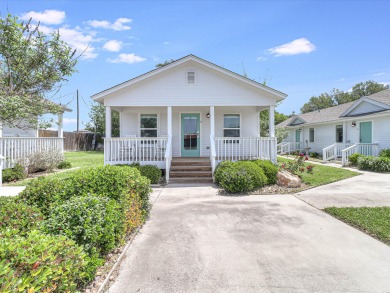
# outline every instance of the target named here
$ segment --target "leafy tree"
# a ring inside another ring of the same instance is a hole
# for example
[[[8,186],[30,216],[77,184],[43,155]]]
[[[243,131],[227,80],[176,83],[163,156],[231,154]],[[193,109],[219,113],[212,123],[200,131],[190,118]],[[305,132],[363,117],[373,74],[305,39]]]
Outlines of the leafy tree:
[[[281,143],[283,140],[284,139],[288,136],[289,132],[285,127],[278,127],[280,128],[276,128],[275,133],[275,135],[277,139],[277,143]]]
[[[90,116],[91,121],[86,124],[85,128],[90,131],[98,133],[102,135],[102,137],[105,133],[105,108],[102,104],[98,103],[94,103],[96,104],[93,104],[89,113],[89,118]],[[115,137],[119,137],[119,113],[115,111],[111,111],[112,115],[111,114],[112,122],[112,136]]]
[[[301,113],[305,113],[314,111],[334,106],[335,104],[333,97],[326,93],[323,93],[319,95],[321,96],[315,97],[315,96],[310,98],[309,102],[304,104],[301,109]]]
[[[266,111],[260,111],[260,135],[261,137],[265,137],[269,135],[269,111],[264,110]],[[289,118],[288,116],[282,113],[275,111],[275,115],[274,113],[275,119],[275,125],[276,125],[284,121]]]
[[[368,96],[381,91],[384,90],[389,89],[389,85],[384,85],[370,80],[368,81],[359,83],[352,87],[352,96],[354,96],[356,100],[364,96]]]
[[[59,89],[64,81],[75,72],[74,68],[77,62],[77,58],[74,58],[75,52],[66,43],[61,40],[58,32],[47,35],[43,34],[39,29],[39,25],[32,25],[31,20],[26,23],[19,23],[17,17],[9,15],[0,19],[0,123],[14,127],[25,128],[37,124],[37,117],[47,113],[57,114],[63,112],[62,107],[50,101],[46,97],[51,94],[55,94]],[[20,124],[23,119],[24,123]]]
[[[345,92],[335,88],[329,93],[323,93],[318,96],[314,96],[310,98],[309,102],[305,103],[301,109],[301,113],[305,113],[314,111],[354,101],[364,96],[368,96],[383,90],[389,89],[389,86],[378,83],[374,81],[366,81],[354,85],[351,92]]]
[[[171,59],[169,60],[167,60],[162,63],[160,63],[156,64],[155,68],[156,67],[157,68],[165,66],[175,61],[176,60]]]

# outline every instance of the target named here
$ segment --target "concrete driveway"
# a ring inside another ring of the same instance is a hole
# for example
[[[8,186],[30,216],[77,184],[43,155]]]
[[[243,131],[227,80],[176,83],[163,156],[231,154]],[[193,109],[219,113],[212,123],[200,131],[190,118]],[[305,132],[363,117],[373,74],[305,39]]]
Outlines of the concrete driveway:
[[[370,207],[381,206],[390,206],[390,174],[385,174],[369,172],[364,172],[363,174],[358,176],[337,182],[304,191],[295,195],[297,197],[314,206],[320,209],[333,206],[338,207],[361,207],[366,206]]]
[[[188,187],[178,186],[171,186],[162,189],[152,210],[151,217],[134,240],[120,266],[117,278],[111,286],[108,292],[390,292],[390,247],[343,223],[291,195],[282,195],[229,197],[217,195],[217,190],[209,186]]]

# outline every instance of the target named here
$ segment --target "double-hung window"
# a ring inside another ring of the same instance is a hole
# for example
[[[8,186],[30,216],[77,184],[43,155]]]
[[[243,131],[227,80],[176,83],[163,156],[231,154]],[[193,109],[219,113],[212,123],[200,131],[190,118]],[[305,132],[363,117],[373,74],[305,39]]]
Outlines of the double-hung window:
[[[157,137],[157,114],[141,114],[140,123],[140,131],[141,137]]]
[[[224,114],[224,124],[223,133],[224,137],[240,137],[240,114]]]
[[[309,142],[314,142],[314,128],[310,128],[309,131]]]

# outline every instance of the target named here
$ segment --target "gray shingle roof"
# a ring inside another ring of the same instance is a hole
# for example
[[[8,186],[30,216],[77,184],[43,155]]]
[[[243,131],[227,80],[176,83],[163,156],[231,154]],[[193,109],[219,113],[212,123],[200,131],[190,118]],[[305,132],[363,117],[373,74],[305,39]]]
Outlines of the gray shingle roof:
[[[344,117],[340,117],[342,113],[343,113],[356,102],[350,102],[348,103],[340,105],[303,114],[299,114],[295,116],[291,117],[283,122],[278,124],[277,127],[284,127],[288,126],[291,121],[297,116],[305,121],[304,125],[318,123],[328,122],[346,119]],[[390,90],[385,90],[369,96],[367,98],[390,105]],[[385,112],[390,112],[389,110]]]

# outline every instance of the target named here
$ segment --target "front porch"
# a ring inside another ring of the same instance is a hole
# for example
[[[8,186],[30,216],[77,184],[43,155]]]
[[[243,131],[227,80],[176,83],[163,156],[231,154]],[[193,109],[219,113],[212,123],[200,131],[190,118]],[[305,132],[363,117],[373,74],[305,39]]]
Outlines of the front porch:
[[[213,173],[219,162],[226,160],[264,159],[276,162],[276,140],[274,132],[274,106],[262,107],[253,106],[239,107],[216,106],[184,107],[118,107],[112,108],[120,112],[120,137],[111,137],[111,107],[106,106],[106,127],[107,133],[104,142],[104,164],[129,164],[137,162],[143,165],[148,164],[156,165],[160,168],[166,170],[166,179],[169,180],[169,176],[172,158],[183,157],[209,157]],[[270,137],[259,137],[259,115],[261,110],[270,110]]]

